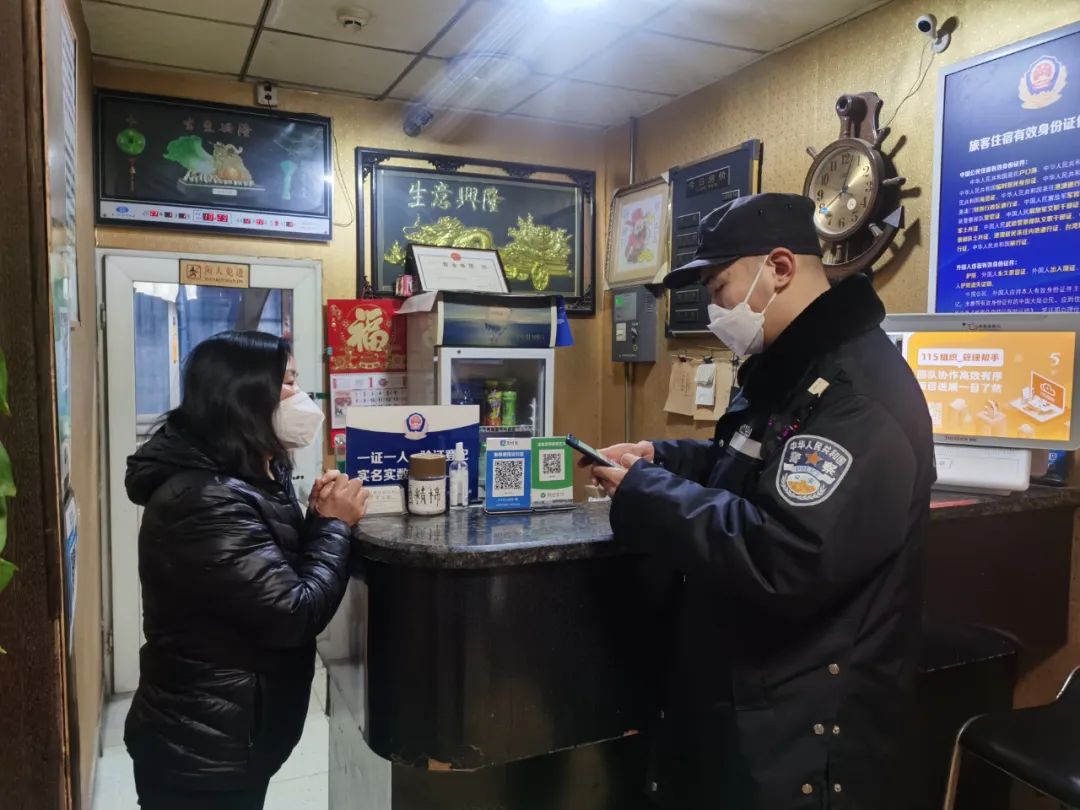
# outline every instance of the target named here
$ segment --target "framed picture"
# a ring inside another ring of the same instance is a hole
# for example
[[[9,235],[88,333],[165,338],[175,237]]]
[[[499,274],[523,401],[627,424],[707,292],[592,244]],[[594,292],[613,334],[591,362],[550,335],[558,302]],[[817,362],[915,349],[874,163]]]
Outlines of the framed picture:
[[[609,287],[614,288],[628,285],[659,282],[669,269],[670,241],[669,215],[670,209],[669,183],[662,176],[618,189],[614,194],[610,212],[605,272],[605,279]]]
[[[460,291],[505,294],[509,293],[508,282],[497,249],[469,249],[437,247],[409,243],[407,266],[416,273],[421,291]]]
[[[370,247],[365,242],[365,230],[358,227],[358,289],[369,279],[377,295],[393,293],[396,280],[405,272],[408,244],[465,249],[495,249],[499,253],[511,293],[559,295],[565,299],[568,314],[595,314],[595,173],[591,171],[400,151],[359,148],[356,153],[358,221],[364,222],[363,205],[370,205]]]
[[[171,98],[101,91],[96,94],[97,221],[102,224],[177,228],[300,240],[330,241],[332,233],[332,186],[325,179],[333,176],[330,119],[310,115],[286,114],[262,109],[226,106]]]

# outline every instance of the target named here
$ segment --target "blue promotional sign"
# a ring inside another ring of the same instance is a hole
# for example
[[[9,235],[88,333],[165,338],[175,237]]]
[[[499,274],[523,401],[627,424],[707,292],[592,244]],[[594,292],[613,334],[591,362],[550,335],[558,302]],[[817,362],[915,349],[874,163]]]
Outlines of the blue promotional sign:
[[[530,464],[532,439],[511,439],[495,438],[486,440],[486,475],[485,510],[489,512],[526,511],[531,510],[531,468]]]
[[[935,203],[936,246],[932,260],[931,312],[1080,311],[1080,119],[1080,26],[1071,26],[946,69],[942,75],[937,188]]]
[[[479,449],[479,405],[462,405],[458,406],[394,406],[349,408],[346,417],[346,471],[349,477],[377,484],[407,481],[410,455],[419,452],[441,453],[452,459],[457,442],[463,443],[469,470],[470,501],[478,499]]]
[[[461,346],[532,348],[548,348],[552,346],[554,328],[551,304],[526,306],[507,296],[489,305],[463,300],[443,300],[442,345]]]

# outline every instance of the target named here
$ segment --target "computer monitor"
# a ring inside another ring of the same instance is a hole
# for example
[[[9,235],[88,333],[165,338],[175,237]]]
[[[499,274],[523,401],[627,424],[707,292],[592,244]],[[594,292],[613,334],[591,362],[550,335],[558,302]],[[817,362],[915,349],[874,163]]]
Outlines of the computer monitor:
[[[936,443],[1003,448],[1072,450],[1080,447],[1080,430],[1072,426],[1072,418],[1080,404],[1080,393],[1076,385],[1077,363],[1080,358],[1080,316],[1073,314],[1023,314],[979,315],[894,315],[886,317],[883,327],[914,372],[928,402]]]

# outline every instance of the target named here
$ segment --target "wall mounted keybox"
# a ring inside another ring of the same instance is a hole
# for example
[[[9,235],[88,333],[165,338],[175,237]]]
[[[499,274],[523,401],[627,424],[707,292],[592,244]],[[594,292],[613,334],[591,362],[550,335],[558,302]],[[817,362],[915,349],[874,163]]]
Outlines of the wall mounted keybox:
[[[757,193],[760,189],[761,141],[750,140],[731,150],[716,154],[691,164],[670,169],[672,204],[672,269],[692,260],[698,244],[698,228],[701,218],[724,203],[743,195]],[[692,285],[670,293],[668,301],[667,332],[671,335],[707,333],[709,296],[702,285]]]
[[[612,328],[612,358],[614,362],[645,363],[656,362],[657,356],[658,309],[657,288],[645,284],[613,291]]]

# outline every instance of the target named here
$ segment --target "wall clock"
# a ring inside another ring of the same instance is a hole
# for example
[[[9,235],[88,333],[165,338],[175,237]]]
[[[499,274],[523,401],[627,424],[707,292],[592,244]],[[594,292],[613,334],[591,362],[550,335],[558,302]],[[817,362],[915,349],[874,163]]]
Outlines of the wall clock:
[[[891,130],[877,126],[883,102],[875,92],[841,96],[836,103],[836,111],[841,123],[839,138],[819,151],[810,146],[807,151],[813,159],[804,184],[804,194],[812,199],[816,205],[815,224],[824,251],[823,264],[830,279],[836,281],[857,273],[868,273],[903,227],[904,211],[899,198],[900,187],[906,182],[880,147]]]

